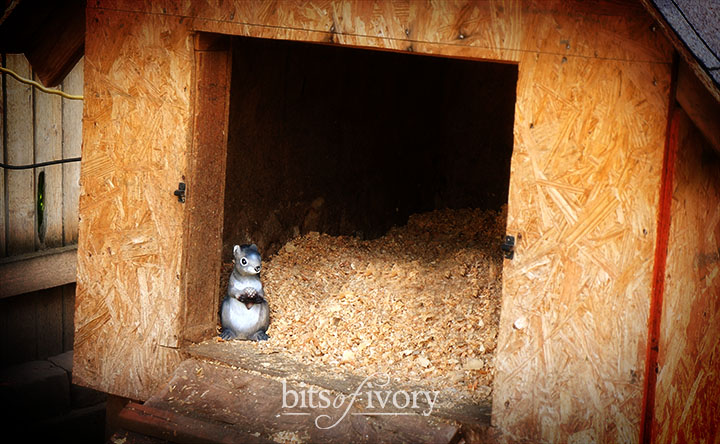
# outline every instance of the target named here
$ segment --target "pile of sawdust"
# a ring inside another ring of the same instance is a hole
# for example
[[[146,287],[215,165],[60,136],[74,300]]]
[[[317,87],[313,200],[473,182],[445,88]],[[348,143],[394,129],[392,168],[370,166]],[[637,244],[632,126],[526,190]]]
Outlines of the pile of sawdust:
[[[270,341],[258,344],[259,348],[285,351],[303,362],[316,363],[361,375],[383,372],[402,382],[418,384],[436,389],[449,389],[475,399],[488,398],[494,374],[493,356],[496,346],[501,300],[502,255],[499,246],[505,231],[505,212],[466,210],[440,210],[411,216],[406,226],[391,229],[385,236],[372,240],[312,233],[291,240],[272,258],[263,265],[262,279],[271,309]],[[227,267],[224,275],[225,283],[231,267]]]

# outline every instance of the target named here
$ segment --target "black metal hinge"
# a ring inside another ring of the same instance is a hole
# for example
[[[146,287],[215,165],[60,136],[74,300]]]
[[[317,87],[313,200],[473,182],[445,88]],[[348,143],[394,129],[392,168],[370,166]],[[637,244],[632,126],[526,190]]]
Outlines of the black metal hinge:
[[[514,259],[515,237],[510,235],[506,235],[504,243],[501,246],[501,248],[504,253],[504,257],[507,259]]]
[[[173,195],[177,196],[179,202],[181,203],[185,203],[186,184],[184,182],[180,182],[178,185],[178,189],[174,191]]]

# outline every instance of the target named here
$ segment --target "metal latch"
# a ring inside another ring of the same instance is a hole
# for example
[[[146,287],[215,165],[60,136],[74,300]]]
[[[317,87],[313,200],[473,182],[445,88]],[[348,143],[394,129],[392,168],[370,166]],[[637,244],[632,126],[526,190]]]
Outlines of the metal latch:
[[[178,201],[181,203],[185,203],[186,198],[185,200],[186,185],[183,181],[178,184],[178,189],[174,191],[174,195],[178,197]]]
[[[514,255],[515,241],[515,237],[511,235],[506,235],[504,243],[501,246],[501,248],[504,253],[504,257],[507,259],[513,259]]]

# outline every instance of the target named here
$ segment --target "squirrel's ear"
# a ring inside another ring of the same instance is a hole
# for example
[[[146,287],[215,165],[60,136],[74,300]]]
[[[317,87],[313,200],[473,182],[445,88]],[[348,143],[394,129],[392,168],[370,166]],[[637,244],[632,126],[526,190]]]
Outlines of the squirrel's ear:
[[[254,244],[251,244],[250,248],[253,249],[258,250],[258,249],[257,245],[253,243]]]
[[[233,254],[236,255],[240,254],[240,247],[239,245],[235,245],[233,249]]]

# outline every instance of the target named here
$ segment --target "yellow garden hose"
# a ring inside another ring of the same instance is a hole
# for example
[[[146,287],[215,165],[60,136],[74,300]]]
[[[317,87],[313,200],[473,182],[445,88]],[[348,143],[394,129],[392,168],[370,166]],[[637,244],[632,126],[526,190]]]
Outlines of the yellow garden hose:
[[[72,95],[62,91],[55,89],[50,89],[45,87],[39,83],[35,81],[28,79],[22,77],[13,71],[4,67],[0,67],[0,72],[6,73],[8,74],[20,82],[31,85],[37,88],[46,93],[59,95],[67,99],[76,100],[83,100],[83,95]]]

